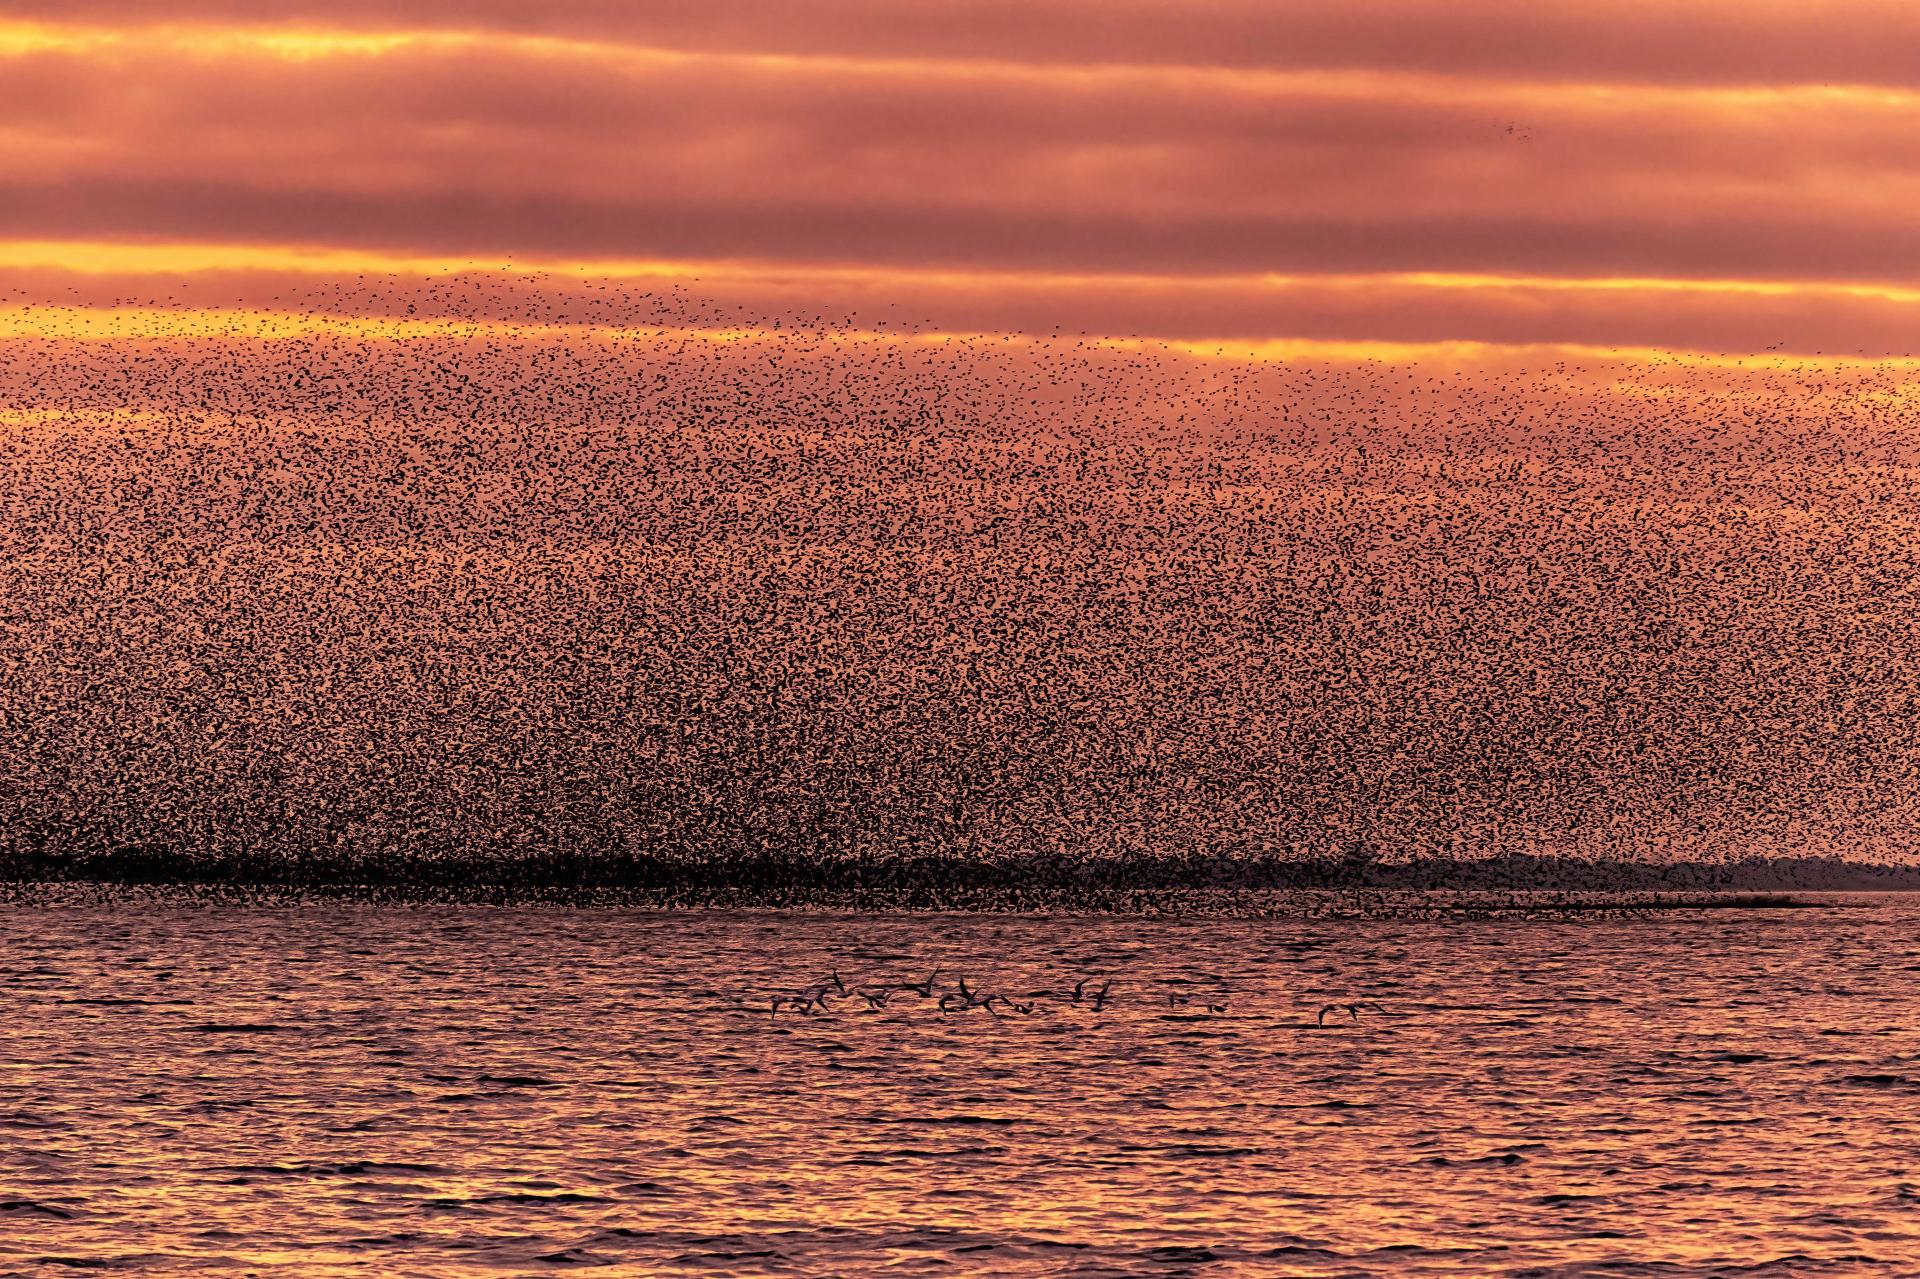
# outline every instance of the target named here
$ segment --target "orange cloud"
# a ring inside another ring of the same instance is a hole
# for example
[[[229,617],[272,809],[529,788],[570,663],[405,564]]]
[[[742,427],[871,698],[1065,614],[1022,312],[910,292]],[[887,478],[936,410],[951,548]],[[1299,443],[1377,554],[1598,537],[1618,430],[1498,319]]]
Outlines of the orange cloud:
[[[533,15],[517,4],[285,7],[264,27],[246,5],[171,4],[157,26],[150,7],[84,0],[56,7],[12,4],[0,32],[0,237],[10,241],[281,246],[407,260],[650,261],[704,282],[727,305],[871,314],[883,306],[961,330],[1069,328],[1180,339],[1531,343],[1904,353],[1919,274],[1920,90],[1828,17],[1813,29],[1795,5],[1744,6],[1739,38],[1691,44],[1733,16],[1720,5],[1561,7],[1526,21],[1508,0],[1467,7],[1393,0],[1304,14],[1233,2],[1195,10],[1124,2],[1069,42],[1070,0],[1009,29],[960,24],[995,5],[874,8],[849,0],[794,13],[779,6],[582,5]],[[73,262],[0,265],[0,288],[50,288]],[[1888,40],[1917,20],[1887,6],[1858,6]],[[277,265],[254,263],[220,287],[264,288]]]
[[[854,328],[901,332],[911,327],[955,333],[1066,331],[1248,347],[1283,337],[1313,343],[1552,345],[1588,348],[1651,347],[1707,353],[1764,351],[1882,356],[1910,355],[1920,311],[1920,289],[1820,282],[1472,275],[1437,273],[1183,275],[950,270],[904,266],[846,267],[731,261],[619,261],[506,264],[361,252],[230,245],[0,242],[0,272],[17,300],[41,299],[81,308],[158,304],[173,308],[284,312],[293,301],[318,315],[526,323],[532,315],[560,323],[623,326],[655,309],[647,298],[700,298],[703,327],[754,328],[780,317],[815,316]]]
[[[1276,5],[1260,0],[960,0],[907,6],[888,0],[819,0],[800,6],[781,0],[574,0],[564,5],[529,5],[517,0],[280,0],[268,16],[251,0],[8,0],[5,13],[48,22],[151,28],[159,20],[235,29],[336,27],[373,33],[420,30],[554,38],[708,52],[966,59],[1061,66],[1137,65],[1258,68],[1384,68],[1461,75],[1652,84],[1861,84],[1915,86],[1920,14],[1902,0],[1841,0],[1813,5],[1786,0],[1578,0],[1546,6],[1526,0],[1345,0],[1340,4]]]

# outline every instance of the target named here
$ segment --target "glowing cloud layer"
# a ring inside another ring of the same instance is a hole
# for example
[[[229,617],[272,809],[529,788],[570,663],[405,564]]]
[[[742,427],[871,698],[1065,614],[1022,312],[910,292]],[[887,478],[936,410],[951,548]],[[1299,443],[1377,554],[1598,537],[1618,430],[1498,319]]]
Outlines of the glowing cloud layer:
[[[1056,4],[1039,13],[995,3],[925,5],[719,5],[291,4],[264,26],[252,6],[196,0],[165,6],[82,0],[5,5],[0,32],[0,287],[19,300],[151,300],[190,276],[248,302],[282,276],[360,275],[368,262],[403,275],[511,260],[556,269],[559,288],[584,265],[689,282],[737,307],[910,318],[953,330],[1070,331],[1191,341],[1457,342],[1892,355],[1910,350],[1920,272],[1919,79],[1906,58],[1920,21],[1906,6],[1660,5],[1533,7],[1382,0],[1307,12],[1246,4]]]

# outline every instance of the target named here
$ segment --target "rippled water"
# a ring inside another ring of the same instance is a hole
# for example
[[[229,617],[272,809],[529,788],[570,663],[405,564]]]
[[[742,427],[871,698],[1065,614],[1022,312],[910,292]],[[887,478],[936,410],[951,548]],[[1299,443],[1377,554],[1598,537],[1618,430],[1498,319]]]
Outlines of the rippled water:
[[[1696,912],[1652,919],[1458,922],[653,914],[592,910],[114,905],[0,908],[0,1274],[111,1266],[138,1273],[446,1275],[600,1265],[615,1273],[811,1273],[1730,1274],[1920,1274],[1920,908],[1884,899],[1842,910]],[[836,967],[848,984],[925,978],[1020,993],[1112,976],[1115,1001],[1100,1012],[1044,996],[1034,1015],[942,1014],[912,993],[879,1010],[769,1015],[768,995],[807,987]],[[1374,1009],[1313,1024],[1323,1003],[1362,998]]]

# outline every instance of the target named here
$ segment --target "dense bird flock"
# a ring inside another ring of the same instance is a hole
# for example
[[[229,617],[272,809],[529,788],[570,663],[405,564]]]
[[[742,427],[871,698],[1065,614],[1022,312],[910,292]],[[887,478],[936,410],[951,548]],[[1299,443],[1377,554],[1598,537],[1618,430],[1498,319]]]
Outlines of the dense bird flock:
[[[1898,367],[1781,361],[1745,368],[1677,360],[1490,368],[1258,362],[1077,338],[947,337],[826,317],[726,315],[679,292],[472,276],[411,285],[373,280],[278,300],[271,316],[149,307],[145,336],[90,336],[97,311],[42,311],[43,335],[6,337],[0,365],[1,850],[17,875],[116,865],[126,874],[546,876],[771,885],[875,883],[938,905],[929,874],[1147,884],[1164,869],[1225,883],[1259,868],[1461,861],[1543,851],[1561,858],[1700,861],[1816,851],[1880,862],[1913,861],[1916,788],[1916,399]]]

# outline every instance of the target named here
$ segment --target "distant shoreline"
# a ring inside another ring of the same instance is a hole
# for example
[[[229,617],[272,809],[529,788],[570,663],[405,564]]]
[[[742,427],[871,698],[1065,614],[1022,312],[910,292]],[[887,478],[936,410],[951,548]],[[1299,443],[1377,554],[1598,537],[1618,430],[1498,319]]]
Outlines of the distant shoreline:
[[[1497,894],[1489,893],[1223,890],[1145,891],[1126,897],[1096,895],[1068,898],[1039,893],[1004,898],[966,897],[937,901],[873,893],[815,894],[789,898],[721,892],[698,897],[673,897],[633,889],[533,889],[476,883],[464,889],[343,884],[296,886],[201,882],[137,883],[95,880],[0,881],[0,908],[142,905],[208,907],[366,906],[404,908],[523,908],[677,914],[945,915],[1074,918],[1381,920],[1599,919],[1729,911],[1814,911],[1852,908],[1871,900],[1915,891],[1880,893]]]
[[[1527,857],[1401,863],[1182,856],[1087,861],[1033,856],[983,861],[936,855],[861,862],[770,856],[710,861],[595,855],[504,860],[455,856],[319,858],[284,860],[167,856],[131,850],[80,857],[16,857],[0,861],[0,902],[133,894],[177,899],[590,906],[669,910],[787,910],[1273,917],[1425,917],[1564,916],[1692,910],[1819,908],[1821,894],[1920,892],[1920,870],[1814,858],[1761,862],[1652,864]]]

